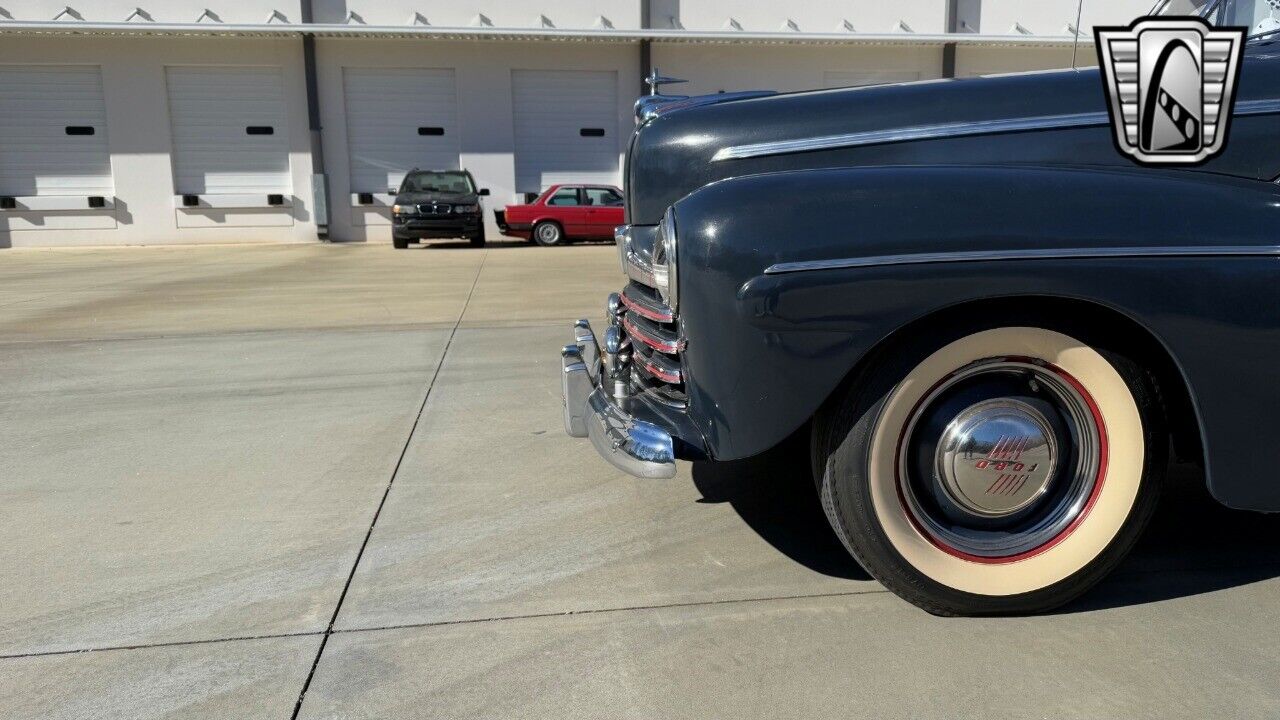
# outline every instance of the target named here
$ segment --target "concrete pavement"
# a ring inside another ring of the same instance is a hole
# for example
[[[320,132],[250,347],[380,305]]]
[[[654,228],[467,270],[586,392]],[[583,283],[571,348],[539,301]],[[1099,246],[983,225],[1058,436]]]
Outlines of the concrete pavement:
[[[18,251],[0,254],[0,715],[7,717],[291,717],[303,692],[300,717],[1106,717],[1273,717],[1280,713],[1280,560],[1280,518],[1232,512],[1209,503],[1185,471],[1138,552],[1117,575],[1075,606],[1049,617],[983,620],[933,619],[885,592],[846,556],[825,526],[803,471],[786,451],[726,466],[683,464],[675,481],[645,482],[621,476],[560,427],[557,351],[571,318],[595,313],[620,280],[611,246],[540,248],[500,243],[485,251],[435,246],[411,250],[323,245]]]

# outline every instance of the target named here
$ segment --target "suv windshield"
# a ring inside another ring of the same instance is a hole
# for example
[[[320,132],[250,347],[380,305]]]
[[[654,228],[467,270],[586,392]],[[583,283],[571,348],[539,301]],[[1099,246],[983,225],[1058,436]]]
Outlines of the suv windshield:
[[[1163,0],[1156,7],[1153,14],[1157,15],[1192,16],[1202,17],[1217,26],[1240,26],[1248,28],[1248,36],[1253,37],[1271,34],[1280,29],[1280,0]]]
[[[436,192],[464,194],[475,193],[475,188],[471,178],[467,173],[460,171],[416,171],[407,175],[401,188],[401,192]]]

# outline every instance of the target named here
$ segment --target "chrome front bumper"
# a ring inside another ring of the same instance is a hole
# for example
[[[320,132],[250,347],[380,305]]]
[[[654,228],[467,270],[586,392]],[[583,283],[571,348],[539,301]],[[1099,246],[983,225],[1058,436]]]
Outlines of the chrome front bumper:
[[[599,454],[617,468],[634,476],[645,478],[672,478],[675,474],[675,459],[674,442],[670,433],[654,424],[636,419],[616,405],[604,385],[601,348],[588,321],[580,320],[574,325],[574,342],[562,349],[563,371],[562,382],[565,430],[572,437],[589,437]]]

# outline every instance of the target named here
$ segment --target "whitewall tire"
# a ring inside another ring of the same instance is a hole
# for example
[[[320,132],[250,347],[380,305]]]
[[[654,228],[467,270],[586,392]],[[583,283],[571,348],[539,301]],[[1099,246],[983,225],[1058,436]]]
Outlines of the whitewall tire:
[[[919,339],[882,356],[816,419],[814,433],[815,471],[827,516],[844,544],[869,572],[896,593],[936,614],[993,614],[1043,611],[1073,599],[1098,581],[1121,560],[1147,522],[1155,503],[1167,446],[1154,386],[1147,373],[1123,354],[1058,330],[1023,325],[958,331],[938,340]]]

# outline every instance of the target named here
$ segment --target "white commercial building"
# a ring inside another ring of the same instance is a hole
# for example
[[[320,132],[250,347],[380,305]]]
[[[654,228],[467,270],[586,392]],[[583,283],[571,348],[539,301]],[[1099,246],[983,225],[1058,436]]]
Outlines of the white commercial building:
[[[649,69],[688,79],[680,93],[767,89],[787,91],[1052,68],[1094,64],[1091,26],[1123,23],[1147,10],[1151,0],[1087,0],[1078,18],[1076,0],[929,0],[766,3],[749,0],[548,0],[542,4],[497,0],[0,0],[0,246],[309,241],[389,241],[389,189],[411,168],[468,168],[492,193],[486,213],[557,181],[620,181],[621,160],[633,123],[632,106]]]

